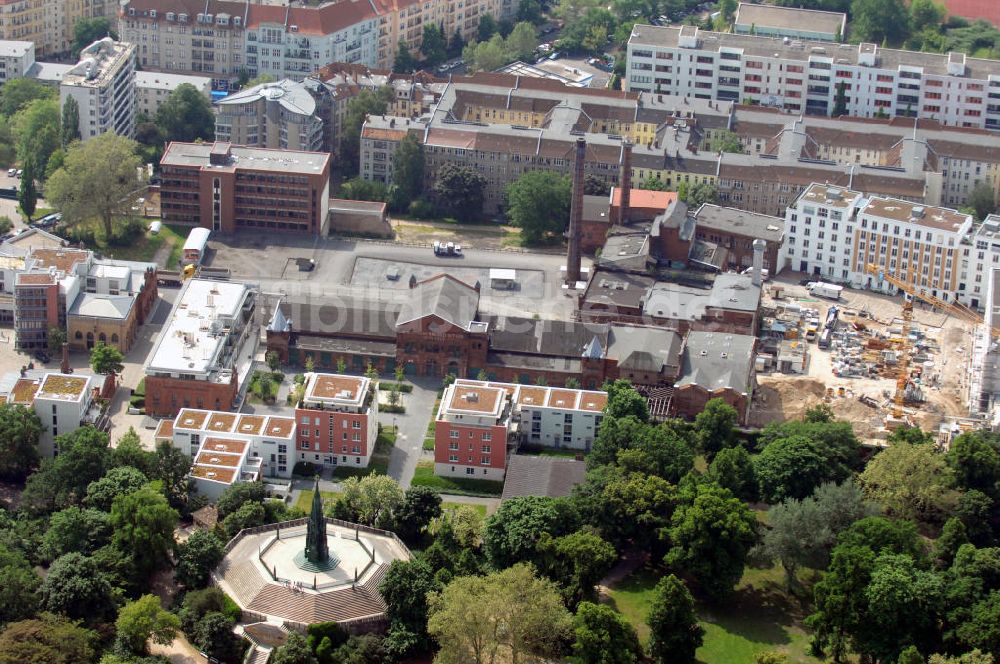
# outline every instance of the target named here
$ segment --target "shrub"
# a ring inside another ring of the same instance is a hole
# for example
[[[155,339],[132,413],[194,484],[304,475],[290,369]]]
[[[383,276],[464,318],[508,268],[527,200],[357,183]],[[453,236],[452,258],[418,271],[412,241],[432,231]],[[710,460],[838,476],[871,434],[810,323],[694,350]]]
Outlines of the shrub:
[[[306,461],[300,461],[295,463],[292,474],[307,477],[312,477],[319,473],[320,469],[316,464]]]

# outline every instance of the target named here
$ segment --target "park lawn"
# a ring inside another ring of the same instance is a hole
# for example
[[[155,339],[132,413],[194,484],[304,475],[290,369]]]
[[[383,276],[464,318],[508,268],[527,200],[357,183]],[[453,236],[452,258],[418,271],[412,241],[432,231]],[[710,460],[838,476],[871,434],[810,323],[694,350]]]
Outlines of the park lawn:
[[[446,512],[450,510],[456,510],[463,507],[471,507],[481,515],[484,519],[486,517],[487,511],[486,505],[476,504],[471,504],[451,502],[442,502],[441,507],[443,512]]]
[[[698,615],[705,632],[703,645],[697,652],[698,661],[704,664],[742,664],[753,661],[755,653],[772,650],[786,654],[793,663],[815,663],[820,661],[809,655],[809,637],[802,625],[802,611],[798,600],[787,593],[784,583],[784,572],[778,565],[765,569],[747,568],[732,597],[714,608],[698,602]],[[637,630],[642,641],[648,642],[649,630],[645,620],[660,573],[644,567],[615,586],[609,593],[609,603],[622,613]]]
[[[303,490],[300,494],[294,506],[308,514],[311,510],[314,491],[310,490]],[[335,500],[340,494],[337,492],[331,492],[321,491],[321,498],[324,503]]]
[[[416,486],[425,486],[440,493],[452,493],[476,495],[491,497],[499,496],[502,492],[503,483],[497,481],[442,477],[434,474],[434,463],[430,461],[419,461],[411,485]]]

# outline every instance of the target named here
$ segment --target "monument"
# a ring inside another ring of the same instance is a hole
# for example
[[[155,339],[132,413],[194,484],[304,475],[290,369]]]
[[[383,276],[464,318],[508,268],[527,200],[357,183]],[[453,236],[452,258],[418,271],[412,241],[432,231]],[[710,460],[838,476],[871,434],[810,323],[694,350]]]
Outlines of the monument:
[[[319,486],[319,477],[315,479],[311,511],[307,524],[306,540],[304,550],[296,554],[293,560],[296,565],[302,569],[311,572],[325,572],[335,569],[340,561],[339,557],[330,555],[326,521],[323,512],[322,499]]]

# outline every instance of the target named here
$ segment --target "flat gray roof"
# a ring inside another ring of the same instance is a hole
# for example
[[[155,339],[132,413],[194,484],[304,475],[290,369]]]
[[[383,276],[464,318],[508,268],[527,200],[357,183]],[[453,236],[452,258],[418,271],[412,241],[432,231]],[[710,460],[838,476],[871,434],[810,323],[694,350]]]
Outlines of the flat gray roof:
[[[0,40],[0,56],[11,57],[19,57],[23,56],[34,47],[34,42],[28,41]]]
[[[687,385],[697,385],[710,392],[722,389],[730,389],[740,393],[748,393],[751,371],[754,361],[753,352],[756,337],[747,335],[691,331],[687,337],[681,376],[674,386],[680,388]]]
[[[714,229],[726,232],[732,232],[751,237],[762,239],[770,243],[780,244],[784,234],[784,220],[778,217],[710,204],[703,204],[694,214],[698,227]]]
[[[239,146],[230,146],[231,159],[227,167],[210,166],[210,156],[216,144],[210,143],[187,143],[171,142],[168,146],[161,160],[161,165],[192,166],[206,168],[219,168],[248,169],[262,171],[279,171],[303,174],[321,174],[330,158],[329,153],[285,150],[277,150]]]
[[[785,30],[798,30],[817,33],[827,33],[833,35],[839,32],[843,35],[843,31],[846,23],[846,14],[842,13],[758,4],[751,4],[740,2],[734,23],[738,25],[755,26],[759,28],[775,28]]]
[[[743,55],[806,62],[811,58],[832,58],[843,66],[858,66],[859,53],[862,49],[867,53],[874,50],[876,66],[868,69],[896,70],[899,66],[918,67],[923,68],[925,73],[943,76],[947,76],[949,55],[882,48],[872,44],[817,44],[813,42],[797,43],[793,41],[787,44],[780,38],[703,31],[691,26],[657,26],[641,24],[634,27],[628,43],[634,45],[668,48],[678,48],[681,29],[687,28],[686,36],[694,32],[697,41],[697,50],[718,52],[723,48],[743,51]],[[1000,61],[966,57],[966,78],[985,80],[991,75],[1000,76]]]

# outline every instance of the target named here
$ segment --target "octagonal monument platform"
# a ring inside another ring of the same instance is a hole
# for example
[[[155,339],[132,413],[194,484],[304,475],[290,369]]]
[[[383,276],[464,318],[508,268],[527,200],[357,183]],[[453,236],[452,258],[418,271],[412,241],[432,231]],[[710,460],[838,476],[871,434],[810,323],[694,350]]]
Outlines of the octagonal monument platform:
[[[409,549],[393,533],[325,517],[329,562],[317,565],[304,558],[309,518],[243,530],[227,545],[225,557],[213,574],[214,581],[256,620],[284,621],[307,624],[328,621],[347,623],[354,621],[375,621],[384,617],[385,604],[377,588],[393,560],[410,560]]]

